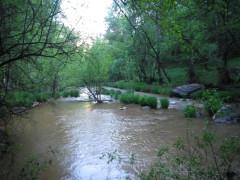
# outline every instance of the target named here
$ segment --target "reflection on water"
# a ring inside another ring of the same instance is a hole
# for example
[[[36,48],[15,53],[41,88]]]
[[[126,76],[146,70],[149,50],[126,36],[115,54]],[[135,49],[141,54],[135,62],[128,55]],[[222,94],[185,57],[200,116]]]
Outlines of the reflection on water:
[[[137,105],[128,105],[127,110],[120,110],[121,104],[117,103],[101,104],[57,101],[55,102],[41,105],[15,121],[14,131],[17,136],[17,140],[21,145],[16,158],[16,166],[21,167],[26,160],[33,155],[36,155],[46,159],[51,158],[53,162],[52,166],[45,170],[42,175],[42,179],[108,179],[124,179],[128,176],[133,179],[137,179],[136,173],[139,170],[150,165],[154,161],[156,153],[160,146],[173,143],[177,137],[185,135],[189,122],[183,117],[183,113],[173,109],[169,110],[145,110]],[[230,134],[236,135],[239,134],[239,125],[212,125],[212,129],[224,136]],[[191,125],[195,133],[199,132],[204,126],[203,120],[198,119],[194,119]],[[135,164],[133,168],[130,162],[132,154],[134,156]],[[54,151],[54,153],[47,153],[50,151]]]

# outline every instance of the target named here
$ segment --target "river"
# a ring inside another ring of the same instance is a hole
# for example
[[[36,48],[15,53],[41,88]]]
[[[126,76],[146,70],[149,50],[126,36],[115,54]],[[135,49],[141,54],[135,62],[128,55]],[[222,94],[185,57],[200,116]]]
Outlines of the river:
[[[55,180],[59,179],[66,180],[81,179],[86,180],[91,179],[95,180],[110,179],[125,179],[129,177],[133,179],[138,179],[137,174],[142,170],[150,166],[155,160],[158,149],[162,146],[172,144],[179,137],[185,137],[187,128],[191,127],[194,133],[200,132],[205,126],[205,121],[201,118],[195,118],[190,122],[184,117],[182,112],[173,108],[168,110],[156,109],[158,110],[144,109],[138,105],[127,105],[127,109],[119,110],[123,105],[117,102],[112,102],[100,104],[96,104],[89,102],[67,101],[62,99],[43,104],[29,111],[20,117],[16,117],[13,122],[12,129],[16,142],[20,145],[16,152],[15,161],[15,167],[16,171],[23,167],[24,163],[32,157],[38,158],[42,160],[51,160],[52,164],[41,172],[41,179],[46,180]],[[240,126],[235,124],[231,125],[215,124],[210,124],[210,128],[222,137],[233,135],[240,135]]]

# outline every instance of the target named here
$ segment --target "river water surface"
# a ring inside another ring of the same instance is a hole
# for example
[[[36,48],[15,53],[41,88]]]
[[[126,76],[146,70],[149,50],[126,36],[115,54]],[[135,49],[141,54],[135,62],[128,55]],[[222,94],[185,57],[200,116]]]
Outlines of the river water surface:
[[[133,179],[137,179],[137,175],[141,170],[150,166],[154,162],[159,147],[173,143],[179,137],[184,137],[187,129],[190,125],[195,134],[205,127],[205,123],[203,119],[193,119],[191,123],[184,118],[182,112],[174,109],[166,110],[149,110],[137,105],[128,105],[126,110],[120,110],[121,103],[112,103],[96,104],[89,102],[80,102],[59,100],[41,105],[31,110],[14,121],[14,133],[17,137],[16,141],[20,144],[15,159],[17,168],[21,168],[26,161],[33,156],[47,160],[51,159],[52,163],[41,175],[41,179],[52,180],[59,179],[68,180],[81,179],[86,180],[91,179],[95,180],[110,179],[124,179],[129,176]],[[222,125],[212,124],[211,128],[221,136],[240,135],[240,129],[239,125]]]

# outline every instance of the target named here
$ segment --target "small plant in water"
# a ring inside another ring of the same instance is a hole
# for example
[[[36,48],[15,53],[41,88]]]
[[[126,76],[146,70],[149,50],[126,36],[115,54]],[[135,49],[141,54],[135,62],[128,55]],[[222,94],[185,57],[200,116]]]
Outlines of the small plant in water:
[[[202,100],[204,104],[205,108],[209,114],[211,116],[212,116],[222,107],[224,99],[222,98],[216,90],[207,90],[202,93]]]
[[[169,105],[169,100],[166,98],[164,98],[160,100],[161,106],[163,109],[168,109]]]
[[[196,110],[195,106],[191,105],[189,105],[185,107],[184,110],[184,116],[189,118],[193,118],[196,117]]]

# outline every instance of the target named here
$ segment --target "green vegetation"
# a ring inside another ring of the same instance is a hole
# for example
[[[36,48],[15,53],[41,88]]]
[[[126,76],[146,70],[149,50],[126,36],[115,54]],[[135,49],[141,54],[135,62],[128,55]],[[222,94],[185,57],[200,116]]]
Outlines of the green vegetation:
[[[167,98],[164,98],[160,99],[161,108],[166,109],[168,109],[169,105],[169,100]]]
[[[49,96],[49,94],[45,93],[33,93],[21,91],[14,91],[16,92],[12,92],[7,95],[6,100],[7,104],[12,107],[17,106],[31,107],[35,101],[40,102],[46,102],[48,100]]]
[[[240,141],[239,137],[235,137],[227,138],[219,142],[218,141],[216,136],[211,131],[205,130],[199,135],[189,134],[188,141],[186,142],[182,139],[178,139],[172,148],[175,153],[171,153],[169,147],[162,147],[159,151],[158,156],[159,158],[156,164],[147,172],[142,173],[140,177],[142,180],[165,179],[221,179],[236,178],[236,179],[240,178],[236,173],[235,175],[236,169],[234,166],[235,163],[239,163],[240,153]],[[215,145],[219,143],[221,145]]]
[[[223,104],[224,100],[216,90],[207,90],[203,92],[202,96],[202,100],[204,104],[205,108],[211,117],[212,116],[223,106]]]
[[[185,117],[191,118],[195,118],[196,116],[196,110],[195,106],[191,105],[189,105],[184,108],[184,113]]]
[[[63,91],[62,94],[63,97],[79,97],[79,90],[65,90],[67,91]]]
[[[190,0],[186,1],[178,0],[171,1],[167,0],[113,0],[112,6],[106,19],[107,27],[106,33],[98,38],[92,37],[89,45],[88,40],[73,29],[67,26],[65,22],[61,22],[65,17],[60,0],[1,0],[0,7],[0,115],[11,114],[16,106],[31,107],[35,101],[44,102],[49,98],[68,97],[79,97],[79,91],[68,87],[86,87],[96,102],[102,103],[101,94],[105,92],[124,103],[132,103],[157,109],[157,98],[148,96],[140,96],[133,93],[133,91],[138,91],[165,95],[169,95],[172,87],[189,83],[199,83],[205,85],[207,90],[194,93],[192,97],[201,101],[211,117],[226,103],[240,100],[240,95],[240,21],[239,0],[224,0],[210,1]],[[208,168],[202,166],[201,157],[192,155],[186,157],[186,162],[180,158],[175,160],[178,164],[168,169],[160,162],[159,166],[148,174],[145,178],[161,179],[166,177],[172,179],[224,179],[225,168],[229,167],[230,159],[226,158],[223,164],[228,165],[220,171],[221,167],[212,166]],[[102,92],[105,84],[130,91],[126,93],[118,91]],[[194,117],[196,109],[190,105],[184,110],[185,117]],[[169,100],[165,98],[160,100],[162,109],[167,109],[169,105]],[[212,143],[203,139],[199,148],[211,147]],[[226,144],[235,146],[235,142],[229,140]],[[220,146],[227,151],[231,153],[227,146]],[[187,177],[183,174],[178,173],[186,170]],[[158,173],[163,173],[160,177]]]
[[[116,91],[112,90],[108,91],[104,90],[105,94],[111,95],[114,99],[119,99],[120,101],[121,102],[127,104],[140,104],[142,106],[148,106],[152,108],[157,108],[157,99],[156,97],[148,96],[143,96],[137,95],[131,92],[121,93],[121,91]]]

